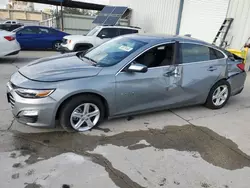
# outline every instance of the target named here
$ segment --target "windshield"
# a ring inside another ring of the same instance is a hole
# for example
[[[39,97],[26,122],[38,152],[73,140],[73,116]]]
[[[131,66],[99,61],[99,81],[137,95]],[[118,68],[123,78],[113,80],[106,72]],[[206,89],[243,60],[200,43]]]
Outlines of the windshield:
[[[105,67],[112,66],[118,63],[134,52],[142,47],[148,43],[144,42],[126,37],[121,37],[123,38],[117,38],[109,41],[95,48],[87,53],[84,57],[90,59],[94,62],[95,62],[97,66]]]
[[[88,32],[86,36],[92,36],[98,31],[100,27],[98,26],[96,27],[95,27],[91,30]]]

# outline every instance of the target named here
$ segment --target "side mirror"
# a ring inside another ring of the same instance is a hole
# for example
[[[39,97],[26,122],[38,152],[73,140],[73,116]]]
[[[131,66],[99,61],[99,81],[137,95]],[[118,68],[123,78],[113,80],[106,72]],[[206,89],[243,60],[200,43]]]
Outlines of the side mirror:
[[[106,38],[106,35],[104,34],[100,35],[99,34],[99,38],[104,39],[102,38]]]
[[[148,71],[148,67],[144,65],[137,63],[133,63],[128,67],[127,71],[128,69],[128,72],[135,72],[146,73]]]

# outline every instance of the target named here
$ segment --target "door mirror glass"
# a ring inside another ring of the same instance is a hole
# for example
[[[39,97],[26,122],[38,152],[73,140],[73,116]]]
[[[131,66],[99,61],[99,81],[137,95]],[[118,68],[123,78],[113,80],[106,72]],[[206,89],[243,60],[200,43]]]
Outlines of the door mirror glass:
[[[136,63],[132,63],[128,68],[128,72],[135,72],[146,73],[148,70],[147,66],[140,64]]]
[[[104,39],[102,38],[107,38],[105,34],[103,34],[99,37],[101,38]]]

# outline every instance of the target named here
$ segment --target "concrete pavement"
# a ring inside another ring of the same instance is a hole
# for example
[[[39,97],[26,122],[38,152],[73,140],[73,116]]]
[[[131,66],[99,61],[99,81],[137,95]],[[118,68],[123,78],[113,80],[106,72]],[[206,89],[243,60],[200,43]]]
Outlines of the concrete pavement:
[[[106,122],[99,127],[89,132],[73,134],[63,132],[60,128],[54,129],[37,129],[22,125],[13,120],[9,105],[6,101],[5,84],[12,73],[29,61],[37,58],[56,54],[52,52],[28,52],[22,52],[17,56],[0,59],[0,117],[0,164],[1,168],[0,175],[0,187],[31,188],[65,188],[70,187],[74,188],[91,187],[106,187],[139,188],[143,187],[192,188],[249,188],[250,180],[250,124],[250,79],[247,80],[245,89],[241,95],[231,98],[228,104],[221,110],[213,111],[200,106],[170,110],[127,118],[114,119]]]

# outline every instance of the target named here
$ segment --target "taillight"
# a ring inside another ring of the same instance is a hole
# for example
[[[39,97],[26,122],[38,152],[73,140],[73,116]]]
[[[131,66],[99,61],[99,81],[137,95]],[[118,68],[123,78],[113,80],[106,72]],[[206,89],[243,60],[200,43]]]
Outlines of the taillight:
[[[4,36],[5,39],[9,41],[11,41],[15,40],[15,37],[13,36]]]
[[[243,63],[239,63],[241,64],[237,64],[237,67],[243,71],[245,71],[245,64]]]
[[[68,40],[69,45],[71,42],[71,40]]]

